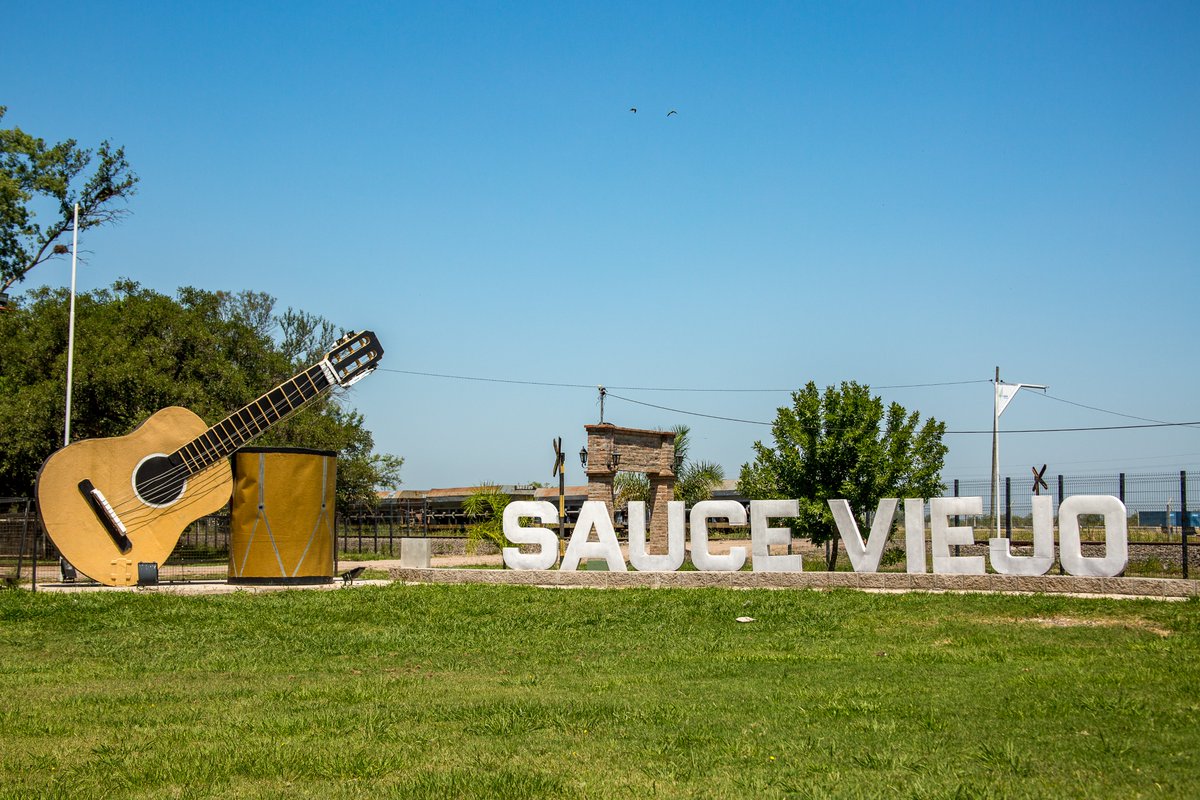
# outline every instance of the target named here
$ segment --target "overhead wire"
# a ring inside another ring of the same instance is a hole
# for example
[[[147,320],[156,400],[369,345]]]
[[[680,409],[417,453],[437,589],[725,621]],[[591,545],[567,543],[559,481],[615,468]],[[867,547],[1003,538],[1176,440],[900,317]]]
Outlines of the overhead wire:
[[[381,367],[377,371],[427,377],[480,382],[567,388],[596,389],[602,384],[590,384],[528,380],[462,375]],[[611,385],[603,384],[608,389],[615,389],[623,391],[643,391],[697,393],[791,393],[795,389],[723,387],[671,387]],[[884,389],[921,388],[960,385],[991,382],[989,379],[977,379],[908,384],[880,385],[871,388]]]
[[[1110,410],[1080,403],[1052,395],[1047,392],[1034,393],[1034,397],[1039,396],[1062,403],[1115,416],[1138,420],[1143,422],[1165,424],[1177,424],[1183,426],[1189,425],[1189,423],[1168,423],[1163,420],[1143,417]]]
[[[773,423],[701,413],[663,406],[633,399],[607,392],[606,396],[612,398],[635,404],[686,415],[702,417],[726,421],[758,425],[769,426]]]
[[[695,411],[651,403],[615,394],[610,390],[633,391],[685,392],[732,392],[781,393],[794,391],[781,389],[677,387],[625,386],[604,386],[607,397],[634,404],[684,415],[737,423],[770,427],[774,423]],[[1168,427],[1200,427],[1200,421],[1172,422],[1151,419],[1086,405],[1051,395],[1043,394],[1051,399],[1083,408],[1133,419],[1142,420],[1144,424],[1133,425],[1093,426],[1005,430],[1004,434],[1056,433],[1140,429]],[[597,389],[601,385],[562,382],[540,381],[462,375],[381,367],[378,371],[455,380],[560,388]],[[887,389],[920,388],[991,383],[992,378],[907,384],[877,385],[871,388],[882,390]],[[945,435],[980,435],[993,433],[989,430],[947,430]]]

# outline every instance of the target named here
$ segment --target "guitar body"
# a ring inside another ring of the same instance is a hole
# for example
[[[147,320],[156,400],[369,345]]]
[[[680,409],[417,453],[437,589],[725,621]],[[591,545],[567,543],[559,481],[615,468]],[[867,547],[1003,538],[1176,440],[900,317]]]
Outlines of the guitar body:
[[[227,457],[194,474],[167,466],[165,458],[209,429],[206,423],[193,412],[176,406],[159,410],[127,436],[79,441],[53,453],[43,465],[38,477],[36,491],[39,510],[47,533],[65,559],[82,573],[103,584],[118,586],[136,584],[139,562],[152,562],[160,566],[170,555],[187,525],[200,517],[216,512],[230,500],[233,479]],[[108,502],[107,512],[98,498]]]

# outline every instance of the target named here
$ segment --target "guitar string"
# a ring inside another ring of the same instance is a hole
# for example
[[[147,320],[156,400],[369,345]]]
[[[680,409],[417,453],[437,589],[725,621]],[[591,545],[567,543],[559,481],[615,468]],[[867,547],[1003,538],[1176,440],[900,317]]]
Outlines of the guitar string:
[[[235,412],[176,450],[180,451],[227,423],[232,423],[233,431],[243,442],[194,472],[182,459],[180,466],[170,469],[148,481],[141,487],[145,494],[173,483],[180,477],[193,478],[191,485],[195,490],[218,479],[218,471],[212,470],[238,449],[274,425],[284,421],[298,411],[302,406],[341,384],[339,380],[329,381],[321,367],[322,362],[318,361],[306,369],[261,395],[258,399]],[[182,508],[201,497],[205,492],[192,491],[181,505],[182,497],[165,506],[157,507],[145,504],[138,495],[131,482],[130,492],[114,495],[117,504],[109,503],[128,533],[142,529],[148,522],[142,522],[148,516],[152,519],[158,516],[160,508]],[[265,399],[273,410],[277,410],[270,396],[278,390],[288,405],[288,411],[272,420],[261,404]],[[341,354],[373,355],[367,349],[368,345],[359,337],[360,347],[351,346],[341,350]],[[298,381],[305,377],[314,393],[307,398]],[[219,453],[232,442],[222,442],[218,433],[214,452]],[[355,363],[354,374],[369,368],[370,363]],[[245,411],[249,417],[249,424],[241,423],[240,416]],[[212,457],[210,451],[197,454],[204,458]],[[317,378],[325,379],[324,385],[318,385]]]
[[[194,472],[185,459],[178,467],[174,467],[147,481],[139,487],[143,496],[173,486],[178,480],[204,471],[213,463],[217,463],[257,436],[295,413],[302,405],[319,396],[333,384],[318,387],[311,374],[318,365],[313,366],[272,389],[253,402],[235,412],[176,450],[177,453],[196,443],[206,435],[220,429],[233,428],[229,441],[222,441],[223,433],[215,433],[215,446],[202,445],[206,449],[192,459],[193,465],[199,460],[209,459],[212,454],[228,450]],[[264,400],[276,411],[275,404],[269,396],[279,390],[289,409],[274,419],[261,407]],[[305,397],[305,390],[296,382],[302,377],[306,377],[313,392],[309,397]],[[127,508],[126,503],[141,503],[135,490],[121,505]],[[240,418],[244,411],[249,418],[249,423],[243,423]],[[242,443],[235,447],[230,447],[234,438],[240,439]]]
[[[208,490],[219,483],[221,476],[216,463],[210,467],[197,474],[197,480],[189,483],[189,490],[181,500],[161,510],[182,510],[197,503],[206,495]],[[126,513],[122,519],[127,536],[135,536],[148,527],[158,516],[160,509],[148,506],[142,505],[131,513]]]
[[[235,412],[176,450],[178,452],[233,419],[244,411],[250,413],[251,423],[237,427],[240,423],[234,423],[234,431],[239,437],[244,437],[242,445],[266,431],[269,427],[282,421],[298,410],[301,405],[321,395],[329,386],[319,388],[310,398],[304,398],[304,392],[294,383],[300,374],[287,381],[275,387],[252,403]],[[228,455],[219,456],[211,463],[202,467],[194,473],[184,460],[179,467],[174,467],[147,481],[141,487],[143,496],[172,485],[180,478],[186,479],[191,474],[199,475]],[[284,398],[288,402],[289,411],[274,420],[262,409],[260,403],[276,390],[282,390]],[[127,511],[132,508],[136,509],[147,505],[139,498],[131,483],[131,491],[108,500],[115,511]],[[289,396],[288,384],[294,385],[294,394]],[[299,405],[294,401],[297,397],[301,399]],[[229,444],[218,441],[218,445]],[[234,452],[238,448],[233,448],[230,453]],[[205,452],[204,457],[210,455]],[[218,448],[213,449],[219,453]],[[307,374],[311,369],[302,374]]]
[[[183,497],[168,506],[160,507],[150,506],[141,502],[136,495],[131,493],[128,501],[122,501],[124,516],[118,515],[125,526],[126,534],[134,534],[144,529],[158,517],[163,509],[183,509],[200,501],[210,488],[222,482],[224,478],[218,468],[222,462],[227,463],[227,457],[221,457],[195,473],[191,473],[187,491]],[[297,406],[273,423],[281,422],[301,407]],[[322,391],[307,400],[313,400],[330,387],[326,387]]]
[[[310,397],[306,398],[298,385],[289,390],[288,384],[294,383],[294,378],[274,388],[254,402],[232,414],[176,451],[195,443],[206,434],[234,419],[244,411],[249,414],[250,423],[232,422],[233,432],[241,440],[243,445],[264,432],[273,425],[283,421],[307,402],[317,398],[327,387],[321,387]],[[186,461],[145,482],[140,488],[143,496],[173,485],[181,478],[185,479],[194,475],[200,475],[235,451],[236,447],[193,472]],[[273,420],[261,407],[260,403],[276,390],[281,390],[290,410]],[[138,498],[136,490],[122,496],[114,506],[114,510],[126,510],[148,506]],[[218,452],[232,444],[232,440],[223,443],[218,437],[217,445],[212,452]],[[206,458],[211,457],[211,452],[205,452],[201,457]]]
[[[253,402],[235,412],[187,443],[191,444],[221,425],[233,420],[233,431],[240,438],[244,437],[240,448],[270,427],[286,420],[307,403],[313,401],[332,388],[336,384],[327,384],[318,388],[309,373],[320,364],[316,364],[266,393]],[[148,481],[142,487],[142,494],[150,494],[175,482],[181,477],[186,478],[190,489],[181,500],[162,507],[150,506],[141,500],[131,485],[129,491],[113,498],[109,502],[129,533],[142,529],[165,508],[183,508],[200,498],[205,493],[197,491],[219,480],[217,466],[239,448],[234,448],[225,454],[193,473],[185,462]],[[260,403],[276,390],[280,390],[290,409],[274,420],[262,408]],[[302,376],[307,376],[317,392],[307,398],[295,381]],[[241,423],[234,419],[246,411],[250,418],[249,423]],[[229,445],[218,440],[218,445]]]
[[[191,458],[192,466],[185,460],[181,460],[181,464],[145,482],[141,487],[146,494],[174,483],[181,475],[198,474],[211,464],[206,464],[196,470],[194,465],[199,461],[210,458],[212,454],[227,450],[216,458],[213,463],[226,457],[273,425],[286,419],[302,405],[319,396],[334,384],[318,385],[313,374],[320,367],[318,363],[271,389],[253,402],[234,412],[175,451],[179,452],[192,445],[196,445],[196,454]],[[278,410],[270,395],[279,390],[288,407],[287,411],[273,419],[263,408],[263,401],[267,402],[273,412]],[[307,397],[298,382],[302,377],[307,378],[312,394]],[[215,445],[200,444],[200,440],[209,433],[214,434]],[[235,447],[230,447],[234,438],[241,439],[241,443]],[[227,428],[232,428],[232,436],[222,432]],[[250,419],[247,423],[241,419],[243,413]],[[230,441],[223,441],[223,437],[227,437]]]

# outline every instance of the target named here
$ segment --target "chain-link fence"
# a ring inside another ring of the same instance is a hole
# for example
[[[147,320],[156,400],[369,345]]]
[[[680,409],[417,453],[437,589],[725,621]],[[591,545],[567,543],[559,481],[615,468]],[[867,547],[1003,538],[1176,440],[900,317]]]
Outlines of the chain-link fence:
[[[1032,497],[1037,493],[1052,496],[1055,512],[1064,497],[1099,494],[1116,496],[1127,506],[1130,544],[1162,552],[1186,573],[1188,562],[1199,557],[1190,539],[1200,522],[1200,487],[1195,486],[1199,470],[1164,473],[1120,473],[1104,475],[1043,475],[1035,490],[1034,475],[1000,477],[999,497],[994,499],[990,479],[946,479],[946,495],[983,497],[983,514],[961,522],[976,526],[976,541],[984,541],[996,525],[995,513],[999,512],[1001,533],[1019,543],[1031,540]],[[425,498],[405,498],[339,510],[334,525],[335,560],[399,558],[401,539],[413,537],[431,538],[434,553],[455,553],[464,551],[469,521],[458,503],[440,505]],[[73,576],[70,566],[61,562],[58,553],[42,528],[34,500],[27,498],[0,498],[0,579],[7,583],[62,580]],[[229,574],[230,522],[228,510],[196,520],[182,533],[173,553],[158,569],[159,581],[225,580]],[[1104,535],[1102,519],[1081,518],[1081,539],[1100,542]],[[579,509],[567,507],[567,520],[574,519]]]
[[[984,519],[994,521],[998,509],[1002,529],[1006,534],[1019,536],[1030,529],[1033,497],[1038,494],[1052,496],[1055,511],[1064,498],[1076,495],[1111,495],[1119,498],[1128,510],[1130,540],[1149,542],[1179,542],[1183,526],[1194,528],[1200,523],[1200,498],[1195,493],[1197,472],[1180,471],[1168,473],[1119,473],[1112,475],[1045,475],[1035,484],[1035,474],[1001,477],[999,484],[999,497],[995,499],[992,482],[988,479],[946,480],[948,494],[967,497],[978,496],[983,498]]]

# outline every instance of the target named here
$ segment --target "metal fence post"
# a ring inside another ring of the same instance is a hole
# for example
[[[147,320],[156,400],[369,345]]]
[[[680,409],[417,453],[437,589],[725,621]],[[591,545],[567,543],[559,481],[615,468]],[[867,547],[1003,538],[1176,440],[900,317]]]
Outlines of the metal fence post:
[[[45,536],[40,524],[34,534],[31,565],[31,591],[36,591],[37,586],[38,548],[39,541]]]
[[[1011,483],[1011,477],[1006,476],[1005,481],[1005,538],[1011,540],[1012,536],[1011,514],[1012,508]]]
[[[1188,538],[1191,532],[1189,521],[1187,505],[1187,471],[1180,470],[1180,510],[1182,549],[1182,574],[1186,580],[1189,576],[1189,557]]]
[[[30,501],[27,497],[25,501],[25,507],[22,516],[22,527],[18,552],[16,571],[16,581],[20,583],[24,554],[27,542],[27,538],[29,522]],[[34,574],[33,589],[36,590],[36,561],[33,562]]]
[[[959,479],[954,479],[953,489],[955,498],[959,497]],[[954,550],[955,557],[958,557],[960,552],[960,545],[956,544],[955,543]],[[954,517],[954,526],[959,527],[959,515],[955,514]]]
[[[1057,475],[1058,503],[1060,507],[1064,499],[1064,479],[1062,474]],[[1061,575],[1066,574],[1061,562],[1061,546],[1060,544],[1059,569],[1059,574]]]
[[[1119,498],[1122,504],[1125,505],[1126,491],[1126,476],[1124,472],[1120,472],[1119,475]]]

